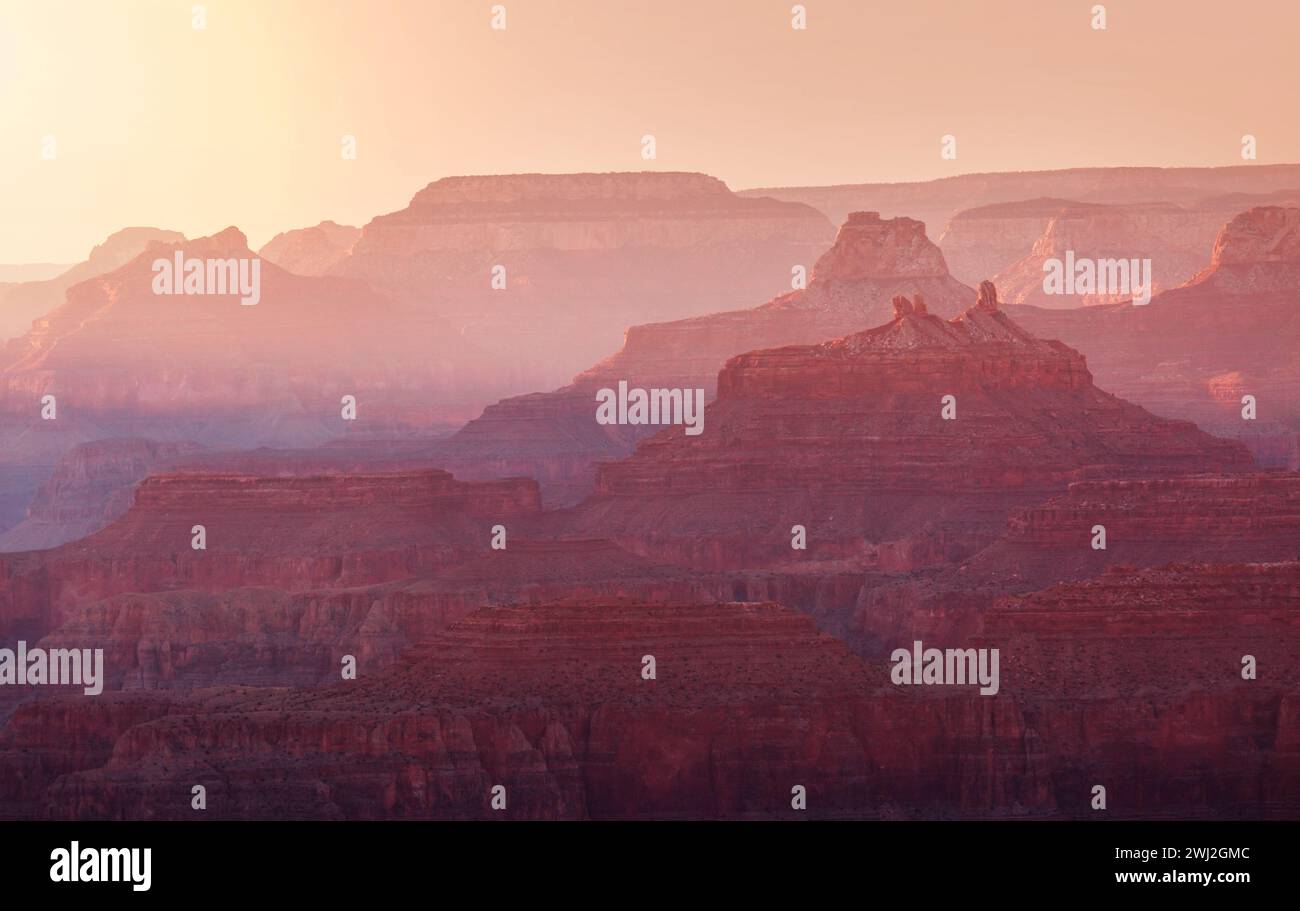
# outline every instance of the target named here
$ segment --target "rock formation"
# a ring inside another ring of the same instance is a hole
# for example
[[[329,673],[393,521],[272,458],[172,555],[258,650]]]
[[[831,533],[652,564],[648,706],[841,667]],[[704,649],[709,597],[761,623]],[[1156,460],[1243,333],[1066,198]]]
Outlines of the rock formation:
[[[0,344],[28,330],[33,321],[60,306],[68,289],[80,282],[117,269],[141,253],[153,242],[176,243],[184,240],[184,236],[177,232],[145,227],[132,227],[117,231],[91,250],[87,260],[63,270],[56,276],[44,279],[19,282],[0,292]]]
[[[1082,311],[1045,311],[1034,308],[1016,309],[1014,317],[1037,335],[1059,339],[1085,353],[1099,385],[1159,414],[1191,420],[1215,432],[1243,439],[1266,464],[1300,469],[1295,453],[1300,425],[1300,356],[1300,326],[1293,317],[1300,302],[1300,258],[1296,254],[1300,208],[1260,207],[1236,215],[1219,234],[1209,266],[1184,285],[1154,297],[1148,305],[1087,308]],[[1255,420],[1243,420],[1243,395],[1254,395],[1257,405]]]
[[[540,480],[549,504],[574,503],[590,490],[595,461],[629,454],[633,443],[654,430],[646,427],[597,425],[593,419],[596,390],[626,381],[633,386],[667,388],[703,388],[710,399],[714,395],[717,372],[729,357],[757,348],[810,343],[838,337],[889,318],[891,299],[902,294],[924,296],[932,310],[942,316],[955,315],[970,298],[972,291],[948,276],[941,252],[926,239],[923,224],[908,218],[882,219],[875,212],[853,213],[840,229],[833,247],[816,262],[808,287],[785,294],[757,308],[629,328],[622,350],[576,377],[570,385],[551,393],[515,397],[491,406],[438,450],[438,462],[469,478],[527,474]]]
[[[1029,253],[1054,217],[1065,208],[1083,209],[1085,204],[1058,198],[1042,197],[981,206],[957,212],[946,225],[938,242],[952,275],[972,286],[983,279],[998,275]]]
[[[339,225],[332,221],[326,220],[312,227],[291,230],[278,234],[258,251],[258,255],[288,271],[299,275],[318,276],[329,274],[346,258],[361,233],[361,229],[353,226]]]
[[[998,696],[982,697],[971,687],[891,687],[887,663],[863,663],[797,613],[774,604],[604,601],[484,608],[447,626],[393,667],[357,679],[298,691],[242,687],[45,699],[21,705],[0,736],[0,804],[8,817],[182,818],[193,782],[205,784],[209,814],[218,818],[789,818],[793,783],[805,786],[809,817],[1066,817],[1087,815],[1091,784],[1106,781],[1112,816],[1285,816],[1297,806],[1296,665],[1281,636],[1295,624],[1296,565],[1175,568],[1052,592],[1006,604],[991,620],[1003,662]],[[1247,684],[1235,675],[1245,648],[1275,673],[1274,679]],[[492,788],[505,787],[505,809],[492,809]],[[1134,604],[1132,585],[1161,596]],[[1205,761],[1207,740],[1225,761]],[[1126,635],[1113,635],[1117,610]]]
[[[1176,287],[1194,276],[1204,264],[1225,219],[1232,214],[1212,209],[1185,209],[1169,203],[1145,203],[1141,204],[1068,206],[1053,214],[1030,249],[993,278],[1007,302],[1056,309],[1120,302],[1136,297],[1135,285],[1145,277],[1129,275],[1122,287],[1097,287],[1085,293],[1049,293],[1045,288],[1046,267],[1052,262],[1063,264],[1085,260],[1095,263],[1123,262],[1131,266],[1131,260],[1150,261],[1150,294]]]
[[[756,351],[730,359],[719,375],[717,400],[706,409],[703,434],[693,437],[673,426],[640,443],[632,457],[599,465],[594,494],[567,518],[579,533],[613,538],[636,552],[708,568],[829,560],[865,567],[902,569],[964,557],[995,538],[1012,507],[1033,505],[1077,479],[1243,471],[1253,463],[1243,447],[1209,436],[1187,423],[1164,420],[1096,388],[1081,355],[1059,342],[1039,340],[1015,324],[998,307],[996,289],[983,282],[976,306],[948,321],[900,300],[893,322],[829,342]],[[806,555],[790,547],[792,525],[805,526],[809,543]]]
[[[387,295],[427,309],[448,322],[452,334],[484,352],[493,362],[511,365],[518,378],[514,392],[553,387],[616,347],[629,324],[684,317],[763,300],[789,284],[792,266],[812,263],[834,237],[833,226],[819,213],[801,204],[737,197],[717,178],[691,173],[645,172],[600,174],[531,174],[443,178],[420,190],[405,209],[372,219],[338,272],[363,279]]]
[[[1046,198],[1115,205],[1154,201],[1186,207],[1237,200],[1237,210],[1273,200],[1274,195],[1300,189],[1300,164],[1261,165],[1253,164],[1211,168],[1163,167],[1078,168],[1032,172],[999,172],[967,174],[927,181],[809,187],[768,187],[743,191],[741,195],[766,197],[803,203],[815,208],[837,223],[855,210],[877,210],[886,215],[905,215],[920,219],[938,233],[962,211],[985,206]]]

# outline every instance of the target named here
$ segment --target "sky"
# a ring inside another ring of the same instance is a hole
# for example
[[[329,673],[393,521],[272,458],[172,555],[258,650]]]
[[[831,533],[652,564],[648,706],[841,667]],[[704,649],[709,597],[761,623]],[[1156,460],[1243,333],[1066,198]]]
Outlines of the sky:
[[[1093,29],[1095,2],[1058,0],[805,0],[807,28],[792,29],[790,0],[504,0],[506,29],[492,29],[493,0],[20,0],[0,2],[0,263],[76,262],[114,229],[143,224],[201,236],[234,224],[258,247],[279,231],[329,219],[354,225],[403,207],[417,190],[440,177],[459,174],[647,170],[703,171],[741,188],[928,179],[970,172],[1126,165],[1241,165],[1241,136],[1256,136],[1258,163],[1299,162],[1300,2],[1289,0],[1115,0],[1105,3],[1106,29]],[[644,135],[655,136],[655,160],[641,157]],[[955,136],[955,159],[940,156],[944,135]],[[343,158],[343,136],[355,136],[356,158]]]

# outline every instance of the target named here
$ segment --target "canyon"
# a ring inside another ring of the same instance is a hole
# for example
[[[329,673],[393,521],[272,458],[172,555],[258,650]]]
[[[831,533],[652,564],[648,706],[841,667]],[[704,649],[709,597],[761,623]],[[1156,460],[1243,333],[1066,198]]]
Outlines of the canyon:
[[[1265,465],[1296,470],[1300,423],[1295,312],[1300,296],[1300,209],[1265,205],[1238,214],[1219,231],[1208,265],[1185,283],[1156,296],[1145,306],[1121,304],[1072,310],[1012,308],[1013,317],[1037,335],[1060,339],[1085,354],[1099,385],[1160,415],[1190,420],[1215,433],[1244,441]],[[1253,395],[1259,408],[1256,418],[1246,420],[1243,397]]]
[[[902,294],[922,295],[934,313],[953,316],[972,300],[975,292],[949,277],[942,253],[926,237],[922,223],[906,218],[883,219],[875,212],[852,213],[838,231],[834,245],[815,263],[807,288],[792,291],[755,308],[628,328],[622,349],[575,377],[571,384],[550,393],[535,393],[500,401],[435,448],[437,461],[467,479],[521,474],[538,478],[548,505],[572,505],[592,490],[596,462],[629,454],[635,442],[649,434],[646,428],[597,425],[593,418],[598,390],[625,380],[631,385],[667,388],[703,388],[710,399],[715,394],[718,371],[729,357],[757,348],[822,341],[859,330],[890,318],[892,297]]]
[[[284,232],[261,248],[261,298],[152,294],[150,262],[159,257],[255,257],[238,228],[194,240],[131,234],[141,249],[63,289],[59,303],[0,351],[0,645],[103,650],[102,694],[0,685],[0,817],[189,820],[193,786],[207,789],[207,818],[402,819],[1031,819],[1096,818],[1089,799],[1103,785],[1111,818],[1287,818],[1300,812],[1300,464],[1295,463],[1295,306],[1300,287],[1300,210],[1285,204],[1295,165],[1226,169],[1116,169],[954,178],[929,185],[818,190],[840,229],[803,201],[735,192],[700,174],[513,175],[436,180],[403,209],[355,228],[330,222]],[[1170,268],[1148,306],[1077,299],[1065,310],[1015,290],[1037,255],[1096,241],[1144,251]],[[1000,654],[998,687],[894,685],[890,655],[914,644]],[[600,390],[704,390],[704,418],[661,427],[597,421]],[[58,420],[40,420],[43,395],[58,398]],[[1257,397],[1259,421],[1243,420],[1244,395]]]

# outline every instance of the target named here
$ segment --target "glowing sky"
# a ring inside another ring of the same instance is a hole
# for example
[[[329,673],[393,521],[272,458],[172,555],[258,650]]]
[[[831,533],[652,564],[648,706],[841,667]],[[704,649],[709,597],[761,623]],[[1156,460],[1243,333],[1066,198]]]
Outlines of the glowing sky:
[[[790,28],[790,0],[505,0],[507,29],[490,29],[492,0],[207,0],[205,30],[191,28],[193,0],[0,0],[0,262],[77,261],[114,229],[145,224],[201,236],[235,223],[257,247],[278,231],[330,218],[355,225],[402,206],[426,182],[451,174],[661,169],[705,171],[735,188],[933,178],[958,173],[1097,165],[1239,165],[1241,135],[1257,135],[1260,163],[1300,162],[1300,125],[1294,98],[1300,79],[1300,4],[1290,0],[1112,0],[1104,32],[1090,28],[1092,2],[1072,0],[806,0],[808,29]],[[939,154],[942,135],[956,135],[958,158],[947,162]],[[642,161],[640,138],[655,134],[658,158]],[[342,135],[357,136],[357,160],[340,157]],[[55,160],[41,158],[45,136],[56,139]]]

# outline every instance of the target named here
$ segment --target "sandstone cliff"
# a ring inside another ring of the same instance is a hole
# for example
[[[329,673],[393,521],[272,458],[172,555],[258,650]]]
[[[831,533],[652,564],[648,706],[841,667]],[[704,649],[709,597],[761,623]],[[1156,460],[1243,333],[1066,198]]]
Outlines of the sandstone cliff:
[[[1187,423],[1167,421],[1095,388],[1082,355],[1058,342],[1035,339],[999,310],[993,285],[984,283],[976,306],[947,322],[905,298],[898,298],[893,322],[830,342],[757,351],[731,358],[718,377],[718,397],[706,410],[703,434],[694,437],[673,426],[640,443],[632,457],[599,465],[594,494],[567,517],[575,530],[614,538],[637,552],[710,568],[808,560],[844,560],[857,566],[902,568],[963,558],[993,540],[1012,507],[1031,505],[1083,478],[1241,471],[1252,464],[1244,447],[1211,437]],[[810,543],[806,555],[791,549],[792,525],[805,525]]]
[[[820,341],[860,330],[890,317],[890,299],[899,294],[922,294],[932,311],[944,316],[955,315],[975,294],[948,275],[942,253],[925,237],[923,224],[908,218],[882,219],[875,212],[853,213],[840,229],[833,246],[815,264],[808,287],[779,296],[761,307],[630,328],[620,351],[577,376],[571,384],[552,393],[515,397],[491,406],[438,450],[441,462],[467,478],[523,474],[538,478],[551,505],[574,503],[590,490],[595,461],[629,454],[634,442],[652,432],[654,428],[595,424],[595,391],[625,380],[632,386],[668,388],[703,388],[710,399],[715,391],[717,372],[729,357],[758,348]]]
[[[514,391],[553,387],[615,347],[628,325],[649,320],[675,319],[766,299],[789,284],[792,266],[811,264],[833,239],[834,228],[819,212],[799,204],[737,197],[717,178],[691,173],[645,172],[600,174],[531,174],[444,178],[420,190],[405,209],[372,219],[338,272],[363,279],[389,296],[428,309],[448,323],[452,334],[484,352],[495,363],[511,364],[521,378]]]
[[[1300,397],[1296,366],[1300,361],[1300,326],[1294,318],[1300,297],[1300,265],[1296,239],[1300,234],[1300,208],[1262,207],[1238,214],[1219,233],[1209,266],[1180,287],[1157,296],[1146,306],[1121,305],[1072,311],[1046,311],[1035,308],[1015,308],[1014,317],[1037,335],[1060,339],[1083,352],[1100,386],[1163,415],[1193,420],[1216,433],[1242,438],[1266,464],[1295,469],[1296,436],[1300,428]],[[1243,420],[1243,395],[1256,396],[1256,419]]]

